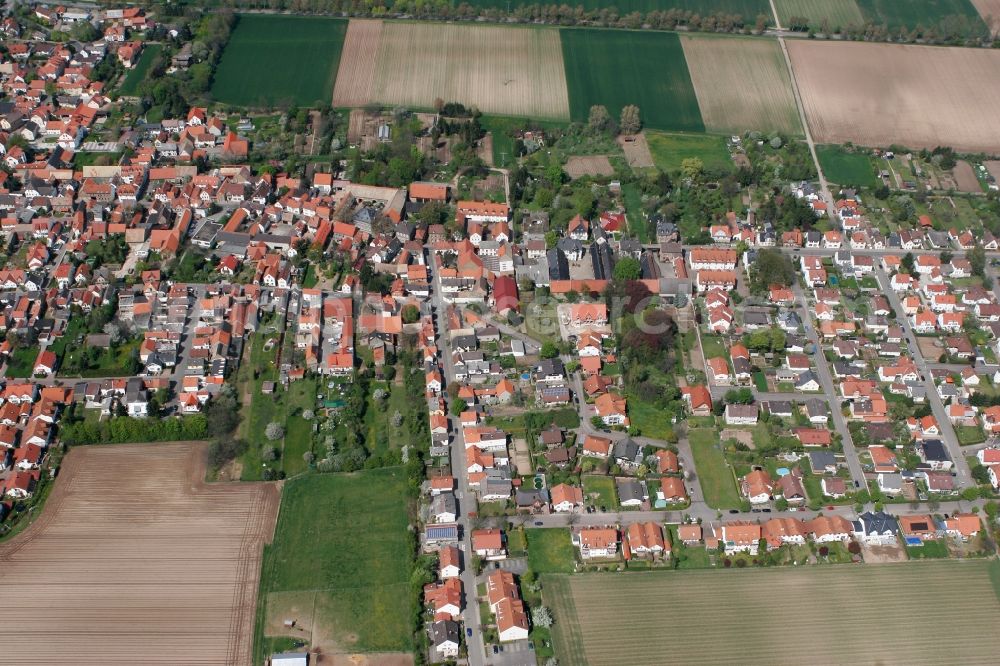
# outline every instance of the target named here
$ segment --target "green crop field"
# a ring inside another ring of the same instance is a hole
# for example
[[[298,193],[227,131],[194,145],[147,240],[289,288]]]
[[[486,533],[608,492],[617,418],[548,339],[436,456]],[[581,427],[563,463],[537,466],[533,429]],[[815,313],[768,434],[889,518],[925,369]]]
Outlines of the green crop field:
[[[618,574],[543,575],[543,600],[554,612],[553,636],[558,660],[578,666],[680,664],[687,666],[714,664],[868,663],[923,664],[991,663],[997,650],[992,635],[1000,619],[1000,599],[990,580],[996,561],[923,561],[891,566],[812,566],[776,569],[697,570]],[[790,626],[814,626],[807,640],[788,640]],[[879,639],[865,642],[862,655],[845,648],[875,631]],[[913,610],[933,607],[933,613]]]
[[[892,30],[903,28],[912,29],[922,26],[926,28],[938,25],[946,19],[951,22],[966,20],[968,28],[972,30],[984,28],[984,23],[970,0],[775,0],[775,6],[783,26],[789,27],[792,18],[806,18],[813,27],[820,27],[824,19],[831,30],[843,29],[849,26],[860,26],[866,23],[885,24]]]
[[[842,29],[851,25],[860,26],[866,21],[856,0],[774,0],[776,9],[780,20],[783,27],[789,27],[792,18],[803,18],[808,19],[810,24],[819,27],[825,19],[831,30]]]
[[[309,105],[330,102],[347,25],[345,20],[316,17],[241,15],[223,54],[215,75],[211,91],[212,97],[217,101],[240,106],[270,106],[281,104]]]
[[[143,49],[138,62],[134,68],[127,73],[122,84],[117,91],[120,96],[132,96],[137,94],[139,85],[144,81],[153,64],[157,59],[163,48],[161,44],[149,44]]]
[[[613,118],[619,118],[622,107],[631,104],[639,105],[643,125],[654,129],[703,132],[704,126],[682,47],[676,33],[613,30],[563,29],[561,35],[572,120],[586,122],[591,105],[605,105]]]
[[[855,152],[849,152],[836,145],[817,146],[817,155],[826,178],[835,184],[869,187],[873,187],[877,185],[876,175],[870,158],[867,154]]]
[[[412,559],[406,498],[406,474],[401,466],[348,474],[309,475],[285,483],[273,544],[266,547],[262,572],[257,639],[288,634],[282,625],[284,617],[300,617],[300,626],[309,628],[314,644],[326,642],[354,652],[405,651],[411,649],[411,613],[408,596]]]
[[[930,27],[947,18],[956,17],[964,17],[969,20],[971,26],[985,27],[984,23],[970,0],[858,0],[858,4],[866,20],[879,24],[885,23],[891,30],[903,27],[911,29],[921,26]]]
[[[703,16],[715,13],[735,14],[740,16],[748,23],[753,23],[758,15],[765,14],[773,24],[768,2],[764,0],[578,0],[572,0],[566,3],[572,7],[581,6],[587,10],[610,8],[615,7],[622,16],[635,11],[642,13],[675,9],[693,12]],[[531,0],[467,0],[473,7],[494,8],[506,10],[508,6],[512,9],[525,5],[538,4],[557,4],[543,2],[539,3]]]
[[[726,146],[726,140],[723,136],[700,134],[696,135],[674,134],[655,132],[646,132],[647,140],[654,162],[659,169],[670,174],[680,171],[684,159],[697,158],[702,160],[705,169],[712,171],[734,169],[733,164]]]

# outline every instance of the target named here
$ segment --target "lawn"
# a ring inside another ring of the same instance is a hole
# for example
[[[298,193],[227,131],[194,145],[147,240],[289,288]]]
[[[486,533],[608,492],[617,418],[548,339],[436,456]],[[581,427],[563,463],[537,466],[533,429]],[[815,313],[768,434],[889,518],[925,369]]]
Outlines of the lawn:
[[[586,122],[592,105],[604,105],[615,120],[619,117],[622,107],[632,104],[638,105],[644,126],[655,129],[702,132],[704,127],[682,46],[676,33],[581,29],[561,29],[561,36],[570,101],[570,115],[573,120]]]
[[[522,118],[492,115],[483,115],[480,119],[480,125],[484,130],[492,133],[492,150],[494,166],[505,167],[512,165],[516,156],[514,152],[515,141],[513,133],[527,129],[549,131],[563,127],[567,124],[554,121],[539,121]]]
[[[27,378],[31,376],[39,351],[39,347],[21,347],[14,350],[7,360],[6,371],[5,376],[11,378]]]
[[[891,31],[902,27],[913,29],[919,26],[930,27],[946,19],[953,20],[957,17],[964,17],[969,20],[970,27],[983,28],[983,23],[971,0],[911,0],[907,2],[896,0],[856,0],[866,20],[878,24],[886,24]]]
[[[717,431],[709,429],[691,429],[688,435],[694,459],[695,471],[705,497],[706,503],[713,508],[722,509],[738,508],[741,502],[732,473],[726,461],[718,440]]]
[[[723,136],[700,134],[696,135],[686,134],[672,134],[656,132],[646,132],[647,139],[654,162],[660,170],[669,173],[679,172],[684,160],[690,158],[699,158],[708,171],[728,171],[734,168],[726,144],[726,140]]]
[[[958,440],[961,445],[971,445],[978,444],[985,441],[986,437],[982,429],[977,426],[956,426],[955,430]]]
[[[344,649],[359,652],[411,650],[412,635],[409,582],[412,565],[411,538],[408,531],[406,474],[401,466],[348,474],[309,475],[285,483],[273,543],[266,547],[262,572],[260,603],[265,604],[264,622],[280,629],[283,607],[290,598],[302,604],[301,614],[313,611],[312,625]],[[257,663],[261,662],[259,630],[257,638]]]
[[[607,510],[614,510],[619,508],[618,500],[615,486],[614,479],[610,477],[592,475],[582,477],[582,485],[585,501],[591,501],[592,504],[598,507],[603,507]],[[590,496],[592,494],[596,495],[596,498],[592,500]]]
[[[678,536],[678,525],[670,525],[666,528],[669,530],[673,551],[673,556],[677,564],[677,569],[702,569],[709,568],[711,564],[710,556],[705,547],[701,545],[697,545],[689,547],[684,545],[680,540]]]
[[[631,425],[639,430],[643,436],[664,440],[668,438],[673,431],[670,421],[671,412],[666,411],[661,407],[655,404],[643,401],[637,395],[628,395],[627,410]]]
[[[263,381],[276,381],[279,374],[275,365],[278,349],[276,344],[268,352],[264,349],[269,339],[277,340],[276,336],[263,333],[263,326],[261,330],[252,337],[244,351],[244,357],[237,376],[237,392],[243,405],[238,433],[248,444],[247,449],[240,459],[242,469],[241,479],[245,481],[254,481],[262,479],[263,463],[261,455],[264,446],[273,446],[266,439],[264,435],[267,424],[274,420],[278,420],[280,397],[261,393]],[[249,396],[249,405],[242,397]]]
[[[708,335],[701,335],[702,350],[705,360],[717,357],[721,357],[728,360],[730,355],[724,339],[720,336]]]
[[[906,551],[910,559],[943,559],[949,557],[949,551],[945,540],[927,540],[920,546],[906,546]]]
[[[317,17],[241,15],[223,54],[214,77],[211,94],[216,101],[241,106],[272,106],[284,103],[301,106],[330,103],[347,25],[345,20]]]
[[[629,233],[643,243],[649,243],[655,235],[655,229],[651,229],[649,222],[643,210],[641,192],[635,183],[627,183],[622,186],[622,194],[625,206]]]
[[[870,157],[864,153],[849,152],[838,146],[827,145],[817,147],[817,156],[826,178],[835,184],[869,187],[873,188],[877,186],[876,175]]]
[[[526,529],[529,568],[536,573],[572,573],[575,569],[575,549],[572,544],[569,530],[565,528]]]
[[[514,557],[520,557],[525,555],[527,550],[527,539],[524,528],[522,528],[508,530],[506,533],[507,548],[509,556]]]
[[[553,636],[559,662],[595,666],[618,664],[704,664],[845,663],[844,648],[866,627],[879,627],[880,640],[865,645],[865,663],[986,663],[993,659],[995,643],[982,637],[993,633],[1000,618],[1000,600],[990,583],[991,561],[934,561],[887,567],[820,566],[676,571],[609,574],[548,575],[542,578],[544,601],[554,612]],[[804,641],[787,641],[788,628],[805,621],[823,629]],[[762,598],[782,599],[765,613],[755,612]],[[934,613],[914,614],[912,609],[933,606]],[[941,641],[941,624],[946,624],[949,640]],[[781,645],[779,658],[775,656],[775,645]]]
[[[159,56],[163,47],[159,44],[150,44],[145,46],[138,62],[134,68],[127,73],[121,85],[118,89],[118,94],[122,96],[133,96],[137,94],[139,86],[146,78],[153,64]]]
[[[290,384],[288,390],[284,395],[284,404],[287,416],[285,421],[286,431],[282,452],[282,464],[287,477],[306,471],[307,465],[303,457],[304,453],[313,451],[313,421],[305,419],[302,414],[306,410],[316,410],[316,398],[319,388],[318,381],[313,376]]]
[[[104,349],[96,347],[76,346],[63,346],[58,374],[61,377],[126,377],[135,374],[138,363],[138,352],[141,342],[141,338],[135,338]],[[60,353],[56,344],[50,348],[58,354]],[[70,335],[68,328],[66,335]]]
[[[117,164],[121,158],[123,153],[119,151],[111,152],[81,152],[74,153],[73,158],[73,163],[74,169],[81,170],[86,166],[92,166],[96,165],[103,166],[108,166]]]

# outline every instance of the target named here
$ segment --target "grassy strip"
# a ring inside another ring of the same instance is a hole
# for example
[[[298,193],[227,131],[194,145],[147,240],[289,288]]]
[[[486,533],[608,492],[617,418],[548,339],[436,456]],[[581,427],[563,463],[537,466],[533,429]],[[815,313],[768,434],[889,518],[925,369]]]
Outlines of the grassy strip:
[[[696,472],[707,504],[714,508],[721,509],[738,508],[741,503],[731,471],[722,452],[717,433],[713,430],[701,429],[691,429],[688,434],[693,454]]]

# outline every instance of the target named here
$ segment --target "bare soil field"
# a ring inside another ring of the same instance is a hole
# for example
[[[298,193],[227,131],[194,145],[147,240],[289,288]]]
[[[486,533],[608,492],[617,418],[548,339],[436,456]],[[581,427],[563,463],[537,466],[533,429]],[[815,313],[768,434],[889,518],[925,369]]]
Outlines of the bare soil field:
[[[787,45],[814,139],[823,143],[853,142],[864,146],[885,146],[895,143],[914,148],[952,147],[957,150],[997,152],[1000,148],[1000,76],[1000,53],[991,50],[866,43],[848,43],[789,40]],[[848,86],[846,93],[838,82]]]
[[[983,163],[986,168],[990,174],[996,179],[1000,179],[1000,160],[988,160]]]
[[[791,134],[803,134],[786,64],[776,40],[766,39],[683,35],[681,40],[706,130],[720,132],[742,132],[746,130],[779,131]]]
[[[971,0],[973,5],[986,24],[990,27],[993,34],[996,35],[1000,32],[1000,0]]]
[[[357,28],[351,20],[334,96],[334,104],[377,102],[414,108],[432,108],[436,100],[460,102],[468,106],[476,106],[485,113],[559,119],[569,119],[569,103],[560,37],[558,30],[511,27],[398,23],[384,23],[380,29],[367,24]],[[364,48],[350,49],[352,39],[364,40]]]
[[[281,493],[275,484],[205,484],[205,451],[203,443],[172,443],[78,448],[69,452],[41,518],[10,542],[0,545],[0,585],[5,591],[9,610],[0,628],[4,643],[2,662],[22,664],[250,664],[262,546],[272,538]]]
[[[594,176],[609,176],[614,174],[614,171],[607,156],[603,155],[597,156],[572,156],[568,159],[564,169],[571,179],[576,179],[587,175]]]
[[[997,644],[995,627],[1000,620],[1000,600],[991,582],[991,570],[998,566],[995,561],[911,562],[894,566],[828,565],[753,569],[701,570],[621,574],[579,574],[571,576],[544,576],[543,598],[554,610],[553,640],[560,662],[583,665],[744,664],[987,664],[995,658]],[[816,628],[803,640],[788,640],[790,628],[804,625]],[[867,635],[878,626],[878,639],[867,641],[862,648],[852,649],[859,635]],[[934,607],[934,613],[914,613],[913,608]],[[940,632],[946,631],[951,639],[940,641]]]
[[[982,189],[971,164],[963,160],[958,160],[954,168],[953,172],[959,191],[969,193],[981,193]]]
[[[922,356],[927,359],[938,359],[944,351],[943,345],[937,337],[917,337],[917,342]]]
[[[639,134],[632,136],[619,136],[617,141],[624,151],[627,162],[631,168],[650,168],[655,167],[655,163],[653,159],[645,133],[640,132]]]
[[[888,546],[890,545],[866,545],[865,543],[862,547],[863,560],[868,564],[877,564],[906,562],[908,559],[905,549],[900,545]]]
[[[333,105],[340,107],[356,107],[365,105],[371,100],[372,86],[374,78],[376,59],[381,41],[383,29],[383,21],[356,19],[349,22],[333,93]]]

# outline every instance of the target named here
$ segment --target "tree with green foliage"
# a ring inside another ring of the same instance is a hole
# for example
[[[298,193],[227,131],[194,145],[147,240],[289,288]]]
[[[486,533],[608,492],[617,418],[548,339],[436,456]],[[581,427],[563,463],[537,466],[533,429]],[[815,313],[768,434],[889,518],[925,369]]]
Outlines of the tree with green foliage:
[[[749,351],[760,353],[777,352],[785,349],[787,336],[784,330],[778,327],[772,327],[768,329],[761,329],[745,334],[743,338],[743,343]]]
[[[986,255],[984,248],[978,244],[970,250],[969,250],[966,256],[970,263],[972,274],[981,278],[985,277]]]
[[[902,271],[909,274],[913,274],[915,271],[915,260],[914,256],[912,252],[907,252],[903,257],[900,262],[900,267]]]
[[[539,354],[542,359],[551,359],[557,357],[559,353],[558,347],[553,343],[547,340],[541,347]]]
[[[700,158],[694,157],[683,159],[681,165],[681,175],[684,180],[692,183],[697,182],[704,170],[704,163]]]
[[[420,318],[420,312],[418,307],[413,304],[408,304],[401,309],[401,319],[404,324],[412,324],[418,322]]]
[[[623,281],[638,280],[641,276],[641,265],[639,261],[633,257],[624,257],[615,264],[613,271],[613,275],[614,279]]]
[[[750,267],[750,289],[755,293],[762,293],[768,290],[771,285],[789,286],[793,284],[797,275],[796,269],[792,259],[776,249],[765,248],[759,251],[754,262]]]
[[[754,395],[752,389],[746,387],[739,389],[734,389],[727,391],[724,397],[724,403],[729,404],[741,404],[746,405],[753,404],[754,400]]]

